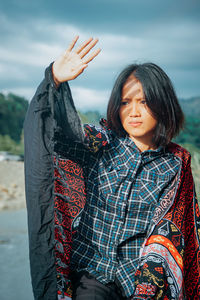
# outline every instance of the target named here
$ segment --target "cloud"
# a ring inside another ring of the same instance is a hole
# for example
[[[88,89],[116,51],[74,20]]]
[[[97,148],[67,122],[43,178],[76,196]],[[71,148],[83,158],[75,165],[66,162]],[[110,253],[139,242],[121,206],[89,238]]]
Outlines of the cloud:
[[[22,88],[24,87],[20,88],[21,87],[17,88],[12,88],[12,92],[12,93],[24,98],[28,100],[31,100],[33,96],[35,93],[35,89],[33,88]],[[2,93],[6,95],[11,92],[10,90],[5,90],[7,89],[3,90],[2,89]]]
[[[81,87],[73,87],[72,90],[73,97],[75,104],[77,108],[78,109],[84,112],[90,110],[95,110],[97,109],[103,113],[106,111],[108,100],[109,100],[110,92],[106,90],[101,91],[103,90],[88,89]]]
[[[82,108],[87,107],[100,107],[105,106],[108,98],[108,90],[112,85],[117,73],[126,65],[135,61],[139,62],[152,61],[164,68],[173,79],[175,84],[182,95],[192,95],[195,89],[195,94],[200,92],[199,84],[194,87],[195,78],[200,77],[200,42],[199,37],[200,22],[195,19],[169,20],[164,19],[158,23],[156,19],[150,23],[144,22],[142,26],[138,26],[138,19],[132,20],[132,26],[125,31],[116,33],[111,26],[109,30],[100,30],[100,27],[80,26],[78,22],[71,23],[52,19],[36,17],[27,19],[25,25],[14,18],[10,19],[7,15],[1,13],[0,18],[0,29],[2,33],[0,52],[1,59],[0,68],[0,89],[20,93],[29,98],[33,93],[34,88],[42,78],[45,67],[61,53],[76,34],[80,34],[80,43],[90,36],[92,31],[94,37],[99,37],[99,45],[103,50],[81,77],[73,83],[75,96],[77,98],[83,99],[80,104]],[[125,16],[122,16],[122,24]],[[180,82],[180,73],[182,74]]]
[[[96,69],[104,64],[104,68],[108,68],[124,61],[126,62],[138,59],[140,60],[152,58],[166,64],[172,62],[180,61],[183,65],[189,60],[195,60],[199,54],[200,46],[200,41],[197,37],[200,29],[200,24],[196,22],[162,23],[158,27],[157,23],[153,23],[149,26],[136,31],[133,30],[132,34],[128,32],[124,34],[114,34],[111,32],[106,33],[102,32],[96,32],[96,36],[100,39],[100,44],[103,50],[96,63],[91,66]],[[28,65],[43,66],[48,62],[57,57],[67,46],[70,41],[76,34],[80,34],[80,40],[83,41],[91,35],[91,30],[82,30],[76,25],[59,22],[53,23],[49,20],[38,20],[34,23],[33,21],[27,22],[25,29],[23,24],[13,22],[1,14],[1,28],[5,28],[8,33],[3,36],[4,46],[1,44],[0,54],[2,59],[7,62],[23,63]],[[183,57],[188,59],[183,61]],[[188,56],[189,52],[193,55]]]

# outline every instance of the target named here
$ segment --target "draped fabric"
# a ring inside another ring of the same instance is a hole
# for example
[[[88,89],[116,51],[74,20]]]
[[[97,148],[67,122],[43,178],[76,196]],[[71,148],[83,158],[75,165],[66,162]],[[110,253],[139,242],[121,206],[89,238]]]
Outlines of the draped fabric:
[[[30,261],[33,291],[35,299],[49,300],[64,299],[70,298],[72,291],[70,281],[70,254],[73,237],[77,230],[79,221],[86,199],[84,173],[81,165],[71,160],[58,155],[54,151],[55,141],[75,140],[82,143],[84,139],[84,133],[73,102],[68,84],[62,84],[59,90],[55,88],[52,77],[51,66],[46,70],[45,78],[39,87],[29,107],[24,125],[25,141],[25,176],[28,217]],[[179,174],[175,179],[171,188],[155,211],[150,228],[145,241],[141,249],[139,265],[135,275],[136,281],[135,292],[131,299],[200,299],[199,243],[200,229],[200,215],[196,197],[190,164],[190,155],[184,148],[172,143],[168,147],[171,152],[180,159],[181,163]],[[97,151],[106,145],[106,137],[89,125],[85,128],[86,144]],[[107,127],[106,121],[102,121],[102,126]]]

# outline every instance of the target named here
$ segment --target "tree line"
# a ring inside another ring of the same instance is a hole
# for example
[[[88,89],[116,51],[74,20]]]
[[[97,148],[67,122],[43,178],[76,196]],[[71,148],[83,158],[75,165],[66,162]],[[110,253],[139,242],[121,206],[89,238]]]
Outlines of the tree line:
[[[0,151],[8,151],[14,154],[23,154],[23,125],[27,109],[29,104],[27,100],[24,98],[11,93],[7,95],[0,93]],[[184,128],[182,132],[176,137],[174,141],[182,145],[187,144],[193,145],[193,147],[200,149],[200,118],[199,114],[187,115],[188,109],[185,112],[186,118]],[[102,115],[97,111],[89,111],[85,113],[79,112],[82,123],[92,123],[98,124],[100,117],[106,117]],[[196,101],[197,109],[198,111],[199,107],[200,101]],[[187,104],[187,108],[190,103],[188,99]],[[184,111],[185,103],[187,102],[184,102],[183,109]]]

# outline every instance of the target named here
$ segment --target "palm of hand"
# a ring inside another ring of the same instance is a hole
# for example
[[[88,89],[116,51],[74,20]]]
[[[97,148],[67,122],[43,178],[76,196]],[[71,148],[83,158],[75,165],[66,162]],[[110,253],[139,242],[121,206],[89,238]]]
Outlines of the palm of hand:
[[[84,67],[84,64],[82,60],[79,56],[78,54],[71,52],[67,51],[63,54],[55,61],[54,66],[54,73],[58,72],[57,79],[61,82],[74,79],[79,75]]]
[[[54,62],[53,67],[53,74],[57,82],[61,83],[67,81],[72,80],[79,76],[88,65],[88,64],[93,58],[99,54],[100,50],[100,49],[95,50],[89,57],[85,58],[85,55],[90,52],[91,49],[95,46],[98,41],[97,39],[94,40],[91,38],[86,41],[80,46],[75,50],[73,52],[72,50],[78,38],[77,36],[72,42],[64,53]]]

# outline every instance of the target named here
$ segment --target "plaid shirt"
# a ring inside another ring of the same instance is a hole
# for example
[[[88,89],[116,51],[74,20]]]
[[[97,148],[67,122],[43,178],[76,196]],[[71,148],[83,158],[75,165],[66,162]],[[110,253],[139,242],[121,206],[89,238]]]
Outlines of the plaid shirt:
[[[123,138],[115,136],[111,131],[107,131],[100,129],[99,132],[105,136],[108,142],[106,146],[95,152],[89,151],[87,147],[81,144],[73,142],[69,144],[61,144],[57,143],[54,150],[62,155],[81,163],[85,170],[86,182],[87,200],[80,219],[79,228],[75,237],[74,236],[71,263],[71,269],[78,271],[85,270],[96,277],[97,280],[104,284],[115,281],[121,289],[124,296],[129,297],[134,293],[134,284],[135,274],[138,264],[140,249],[147,235],[147,233],[154,210],[159,204],[160,199],[165,195],[170,188],[173,180],[179,169],[180,162],[173,154],[162,148],[155,150],[148,150],[141,153],[132,140],[128,137]],[[90,140],[94,144],[94,136]]]

